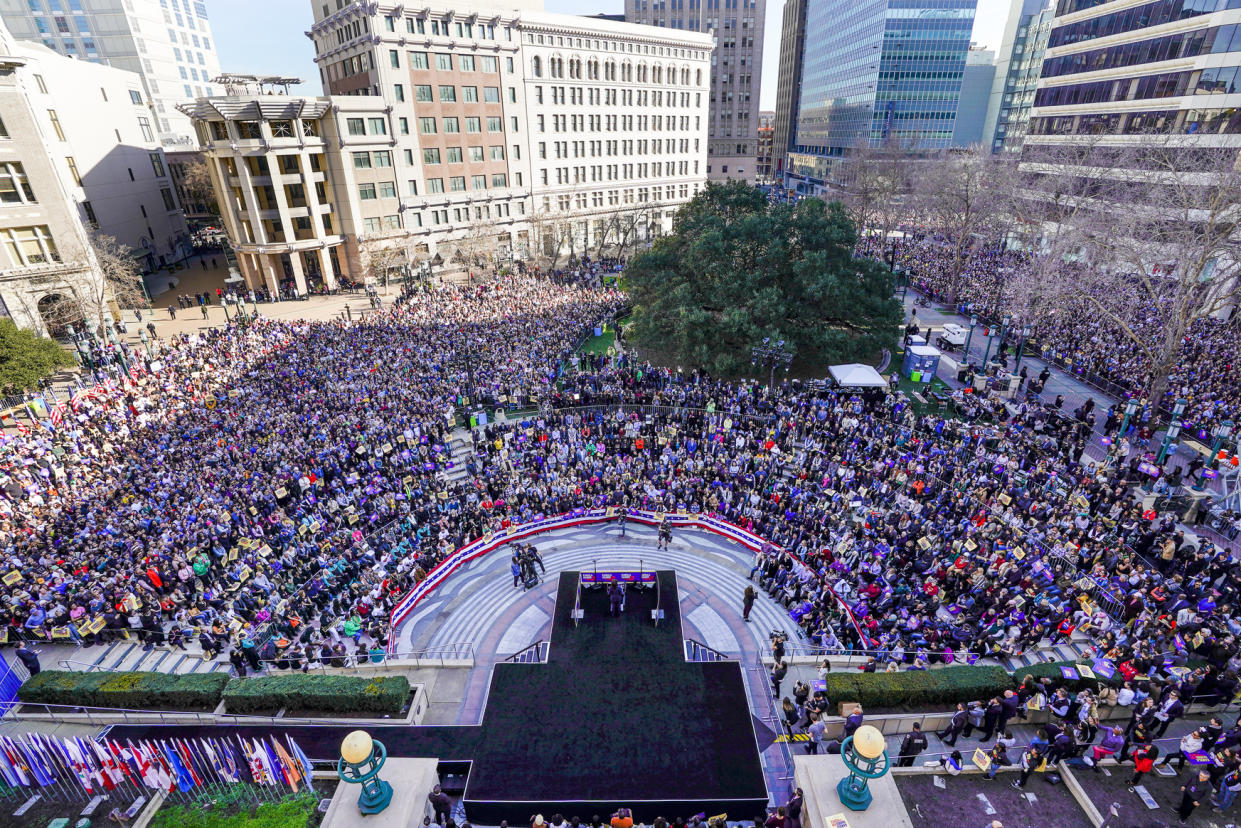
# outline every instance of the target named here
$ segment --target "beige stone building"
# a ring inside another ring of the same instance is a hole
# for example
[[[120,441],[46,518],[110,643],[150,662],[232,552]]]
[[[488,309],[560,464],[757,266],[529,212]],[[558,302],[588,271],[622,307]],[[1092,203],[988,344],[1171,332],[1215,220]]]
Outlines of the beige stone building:
[[[55,113],[36,113],[34,102],[37,81],[6,31],[0,26],[0,315],[12,318],[18,327],[32,329],[43,334],[59,334],[65,319],[57,311],[63,300],[73,302],[87,316],[97,317],[103,313],[107,295],[80,215],[58,173],[57,162],[48,154],[52,139],[44,133],[44,118],[55,118]]]

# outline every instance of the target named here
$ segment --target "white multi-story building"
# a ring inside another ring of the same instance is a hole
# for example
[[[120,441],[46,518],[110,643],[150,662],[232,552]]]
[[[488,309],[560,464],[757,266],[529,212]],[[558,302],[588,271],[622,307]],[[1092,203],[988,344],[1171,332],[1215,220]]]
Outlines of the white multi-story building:
[[[587,249],[606,249],[609,242],[629,233],[655,235],[670,230],[676,209],[698,192],[707,177],[707,160],[711,39],[709,35],[586,17],[576,17],[540,12],[522,12],[519,20],[532,179],[531,190],[535,223],[552,221],[552,232],[539,232],[545,255],[559,244],[578,254]]]
[[[176,109],[176,104],[214,93],[208,79],[218,76],[220,67],[207,17],[206,3],[201,0],[0,0],[0,17],[18,40],[38,42],[61,54],[139,73],[145,86],[144,99],[152,102],[154,130],[165,144],[191,144],[194,135],[189,120]]]
[[[0,25],[0,316],[11,317],[18,326],[42,333],[59,333],[65,318],[57,312],[62,301],[75,297],[83,307],[99,306],[91,299],[101,296],[102,283],[85,228],[57,169],[60,159],[50,154],[44,110],[31,91],[37,88],[37,80],[4,28]]]
[[[400,229],[362,234],[361,242],[393,236],[413,239],[427,252],[485,245],[518,255],[603,252],[622,235],[627,240],[669,230],[672,213],[705,184],[711,41],[710,35],[543,12],[539,0],[520,0],[503,8],[485,6],[408,8],[397,4],[313,0],[314,23],[310,31],[325,91],[334,96],[366,96],[379,99],[390,114],[387,136],[393,155],[392,184],[392,208],[400,219]],[[345,144],[372,135],[367,133],[345,135]],[[350,197],[372,200],[369,188]]]
[[[133,72],[65,57],[37,44],[17,41],[12,52],[23,59],[30,82],[26,91],[63,183],[89,229],[114,238],[129,250],[146,273],[184,259],[191,252],[185,220],[175,192],[167,161],[155,132],[141,78]]]

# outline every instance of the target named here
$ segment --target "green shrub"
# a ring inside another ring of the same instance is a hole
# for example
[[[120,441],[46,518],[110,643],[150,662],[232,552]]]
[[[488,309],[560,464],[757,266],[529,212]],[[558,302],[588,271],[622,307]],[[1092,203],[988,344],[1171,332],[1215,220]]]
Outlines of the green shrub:
[[[402,676],[364,677],[294,673],[232,680],[224,690],[223,697],[229,713],[272,712],[281,709],[352,713],[400,714],[410,690],[409,680]]]
[[[834,703],[855,701],[865,707],[937,707],[995,696],[1012,687],[1012,677],[1001,666],[961,666],[922,671],[906,671],[890,673],[835,672],[827,674],[825,679],[828,698]]]
[[[170,710],[212,709],[217,706],[230,677],[219,673],[177,675],[147,672],[92,672],[42,671],[20,687],[17,695],[23,702],[110,708]]]

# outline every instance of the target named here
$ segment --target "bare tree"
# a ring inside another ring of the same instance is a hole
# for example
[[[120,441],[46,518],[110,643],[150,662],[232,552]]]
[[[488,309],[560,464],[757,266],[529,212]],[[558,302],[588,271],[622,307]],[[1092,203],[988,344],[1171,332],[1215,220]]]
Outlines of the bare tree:
[[[966,150],[949,151],[920,165],[914,192],[915,207],[919,216],[941,235],[949,253],[949,272],[945,274],[948,285],[949,301],[954,302],[962,292],[964,271],[973,247],[981,241],[995,238],[995,223],[1002,205],[998,162],[988,153],[976,147]]]
[[[216,202],[214,189],[209,171],[205,162],[197,161],[186,165],[184,171],[183,185],[185,193],[190,199],[205,206],[208,212],[219,215],[220,211]]]
[[[398,281],[406,274],[410,261],[402,238],[378,238],[365,241],[359,246],[364,271],[370,279],[387,287],[391,281]]]
[[[1086,265],[1068,270],[1059,288],[1089,308],[1099,323],[1113,328],[1145,358],[1149,373],[1147,390],[1153,403],[1160,405],[1169,386],[1169,378],[1182,356],[1182,345],[1195,323],[1225,311],[1241,301],[1241,179],[1237,148],[1205,147],[1186,136],[1166,135],[1146,137],[1116,153],[1108,168],[1092,165],[1088,170],[1065,168],[1065,175],[1088,173],[1092,178],[1090,198],[1065,224]]]
[[[877,148],[866,145],[859,146],[840,167],[839,182],[843,188],[841,200],[860,233],[873,232],[879,235],[879,257],[883,258],[887,249],[889,235],[908,217],[915,159],[912,146],[892,140]]]

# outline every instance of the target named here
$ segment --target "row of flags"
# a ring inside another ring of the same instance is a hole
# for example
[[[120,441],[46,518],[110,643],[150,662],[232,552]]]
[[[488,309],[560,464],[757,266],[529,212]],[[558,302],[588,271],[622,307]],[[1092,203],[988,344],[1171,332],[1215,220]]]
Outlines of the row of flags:
[[[0,776],[10,787],[41,788],[70,783],[80,785],[87,794],[114,790],[124,784],[160,790],[165,793],[186,792],[207,785],[248,783],[258,785],[291,788],[294,793],[311,778],[312,764],[293,738],[286,735],[284,744],[276,737],[246,739],[238,736],[127,741],[105,739],[61,738],[40,733],[30,733],[20,737],[0,736]]]

